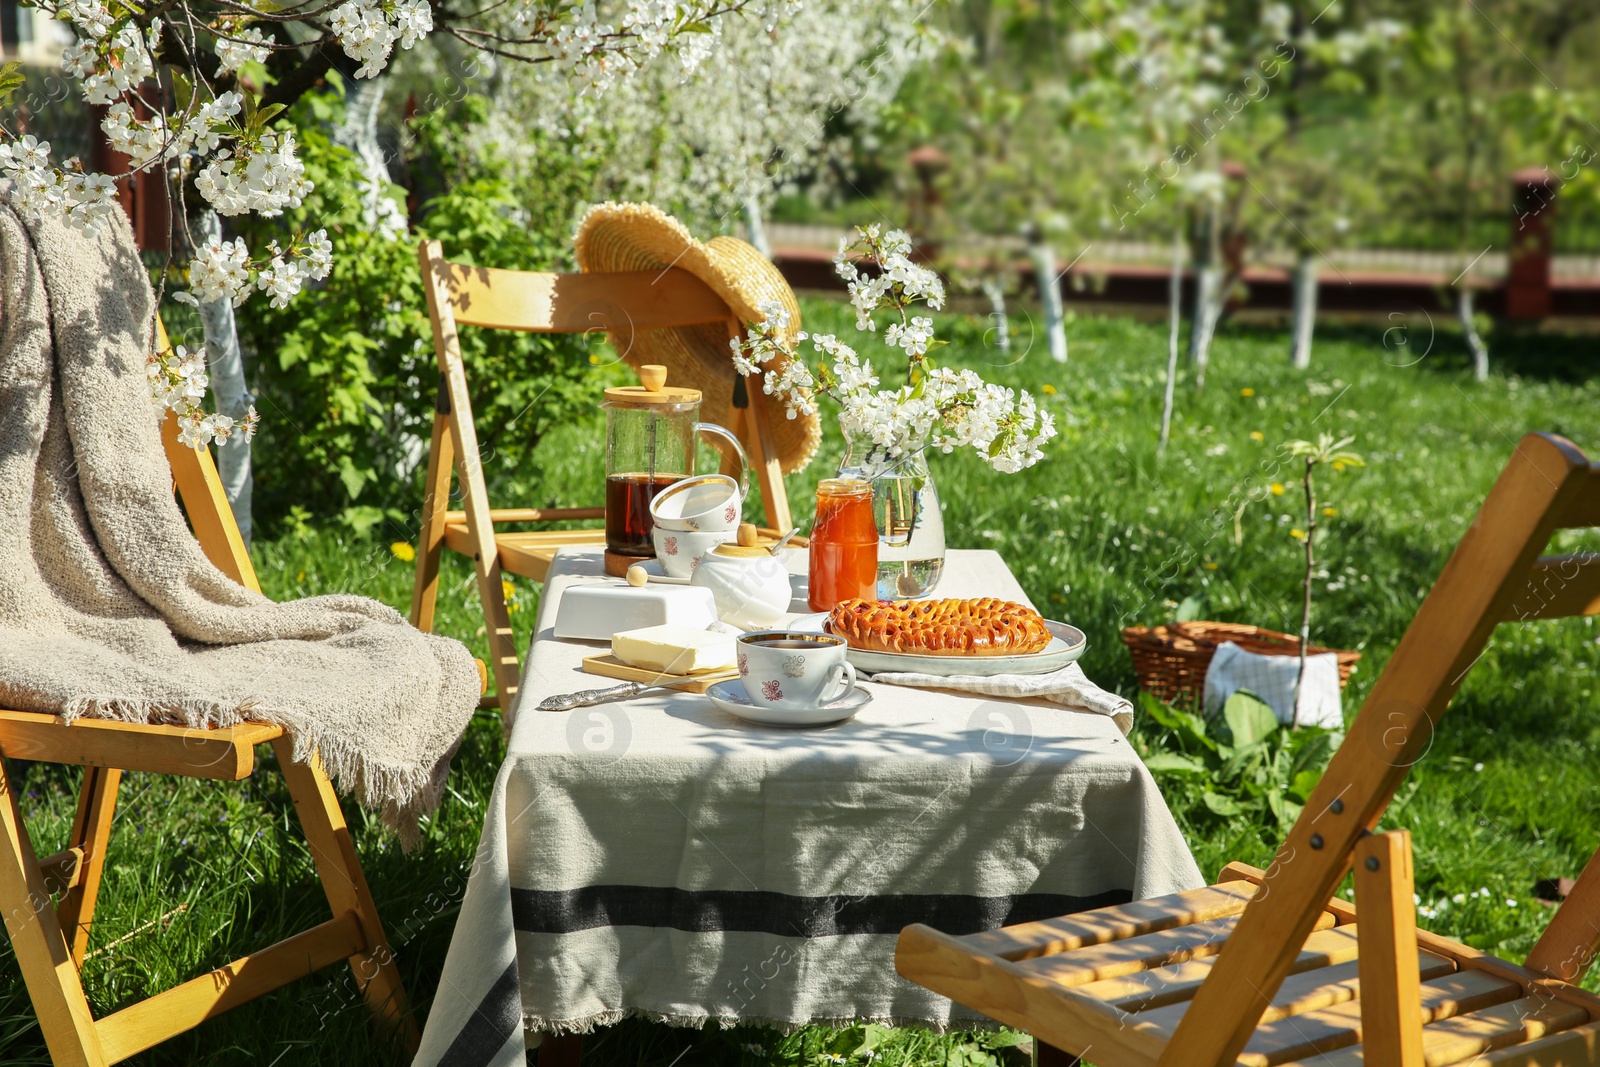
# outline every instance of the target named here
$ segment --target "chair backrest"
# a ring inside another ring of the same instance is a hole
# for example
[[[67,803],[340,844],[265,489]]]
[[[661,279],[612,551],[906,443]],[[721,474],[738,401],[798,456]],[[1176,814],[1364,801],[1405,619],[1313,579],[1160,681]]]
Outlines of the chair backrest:
[[[672,266],[660,271],[567,274],[527,272],[480,267],[447,261],[438,241],[423,241],[418,252],[432,322],[441,379],[437,411],[449,414],[466,510],[475,525],[490,513],[486,494],[480,492],[482,474],[457,330],[462,325],[545,333],[608,332],[619,350],[628,351],[635,330],[722,324],[730,340],[741,335],[743,326],[733,309],[706,284],[687,272]],[[769,402],[760,389],[732,388],[736,415],[729,428],[741,439],[763,499],[768,526],[783,530],[792,521],[771,430]]]
[[[209,449],[188,447],[180,442],[176,417],[169,412],[163,422],[162,437],[177,491],[194,533],[208,559],[227,575],[246,587],[260,591],[258,580]],[[164,325],[157,319],[157,349],[165,352],[170,346]]]
[[[1398,645],[1273,863],[1172,1038],[1162,1066],[1233,1064],[1351,863],[1355,843],[1375,826],[1412,764],[1426,755],[1439,719],[1499,622],[1600,613],[1600,554],[1540,556],[1557,529],[1600,526],[1600,473],[1570,441],[1551,435],[1530,434],[1523,438]],[[1582,976],[1600,943],[1600,856],[1599,852],[1527,961],[1529,968],[1567,981]]]

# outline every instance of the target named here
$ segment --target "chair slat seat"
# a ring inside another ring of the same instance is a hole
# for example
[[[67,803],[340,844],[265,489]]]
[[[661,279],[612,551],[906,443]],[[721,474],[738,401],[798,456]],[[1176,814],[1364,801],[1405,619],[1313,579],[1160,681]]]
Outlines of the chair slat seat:
[[[1198,890],[960,937],[938,936],[935,946],[923,945],[896,959],[903,974],[914,968],[920,983],[1004,1020],[1002,1005],[1013,999],[1000,991],[998,1004],[973,999],[965,981],[942,987],[929,980],[933,971],[965,975],[972,964],[1003,969],[1019,987],[1032,984],[1088,1010],[1112,1009],[1097,1037],[1082,1033],[1096,1063],[1111,1066],[1148,1062],[1133,1048],[1118,1048],[1120,1037],[1167,1040],[1175,1033],[1238,920],[1236,913],[1103,941],[1094,940],[1102,930],[1149,930],[1171,916],[1190,917],[1249,900],[1254,884],[1232,880]],[[1274,1067],[1289,1063],[1359,1063],[1362,1034],[1359,971],[1359,931],[1349,905],[1338,903],[1320,916],[1289,978],[1280,985],[1251,1041],[1236,1060],[1240,1067]],[[1421,1020],[1428,1025],[1462,1017],[1455,1027],[1424,1029],[1426,1063],[1458,1063],[1449,1057],[1470,1046],[1463,1058],[1509,1043],[1517,1034],[1540,1036],[1589,1022],[1592,1014],[1580,1004],[1544,993],[1537,976],[1503,960],[1493,969],[1469,965],[1418,944]],[[1548,1006],[1523,1030],[1514,1028],[1505,1015],[1487,1010],[1512,1003],[1536,1002]],[[1038,950],[1047,928],[1057,943],[1090,942],[1075,947],[1008,960],[1007,953]],[[1449,944],[1475,964],[1486,957],[1469,946]],[[924,928],[912,927],[901,945],[914,945]],[[919,957],[923,951],[940,959],[936,966]],[[1436,947],[1444,939],[1425,935]]]
[[[81,718],[69,724],[54,715],[0,709],[0,754],[10,758],[235,781],[248,777],[254,770],[254,747],[284,735],[281,727],[266,723],[246,723],[210,729],[131,723],[114,720]]]
[[[1588,1021],[1582,1010],[1564,1002],[1528,996],[1426,1025],[1422,1030],[1424,1063],[1429,1067],[1450,1067],[1461,1063],[1477,1067],[1485,1063],[1542,1065],[1550,1067],[1559,1064],[1589,1064],[1592,1058],[1550,1058],[1534,1051],[1530,1042],[1572,1028]],[[1379,1059],[1368,1060],[1366,1050],[1359,1045],[1294,1061],[1284,1067],[1386,1067]],[[1482,1054],[1498,1049],[1504,1050],[1500,1057],[1489,1059]]]

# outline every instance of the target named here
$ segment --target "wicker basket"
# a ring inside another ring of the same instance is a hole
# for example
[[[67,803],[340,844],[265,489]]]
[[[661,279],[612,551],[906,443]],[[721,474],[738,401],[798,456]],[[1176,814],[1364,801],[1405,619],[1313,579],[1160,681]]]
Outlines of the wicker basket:
[[[1206,673],[1217,646],[1228,640],[1251,652],[1266,655],[1298,656],[1298,637],[1245,624],[1195,621],[1152,627],[1127,627],[1121,635],[1133,658],[1140,689],[1172,704],[1199,705]],[[1361,652],[1329,649],[1311,645],[1310,654],[1334,653],[1337,657],[1341,686],[1346,685]]]

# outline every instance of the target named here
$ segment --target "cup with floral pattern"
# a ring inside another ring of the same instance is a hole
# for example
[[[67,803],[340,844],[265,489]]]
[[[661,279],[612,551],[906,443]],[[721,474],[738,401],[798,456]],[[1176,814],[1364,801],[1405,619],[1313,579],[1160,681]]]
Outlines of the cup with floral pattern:
[[[706,553],[720,544],[733,542],[737,537],[734,531],[689,532],[666,529],[657,526],[652,532],[652,539],[659,559],[666,574],[674,578],[689,579]]]
[[[742,500],[738,484],[728,475],[708,474],[685,478],[668,486],[654,497],[650,505],[653,528],[686,532],[736,531],[741,516]]]
[[[833,635],[799,631],[759,631],[738,636],[737,660],[741,678],[748,696],[754,703],[781,710],[811,710],[839,699],[855,688],[856,672],[846,658],[846,641]]]

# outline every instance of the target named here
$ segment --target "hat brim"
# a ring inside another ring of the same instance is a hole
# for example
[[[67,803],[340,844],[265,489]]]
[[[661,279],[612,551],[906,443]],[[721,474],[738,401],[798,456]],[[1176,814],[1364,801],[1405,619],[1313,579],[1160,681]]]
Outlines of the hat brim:
[[[800,309],[793,291],[774,264],[748,243],[732,236],[718,236],[702,244],[678,221],[651,204],[607,203],[590,208],[580,223],[574,241],[579,268],[586,272],[620,272],[679,268],[695,276],[720,296],[742,324],[762,320],[761,305],[777,301],[789,311],[790,322],[782,338],[791,348],[800,329]],[[668,384],[700,389],[702,396],[701,418],[725,426],[731,419],[736,375],[726,327],[719,322],[695,326],[635,331],[621,355],[633,367],[656,363],[668,367]],[[816,413],[770,420],[774,446],[783,473],[803,470],[818,449],[822,430]],[[770,368],[780,369],[782,358]]]

